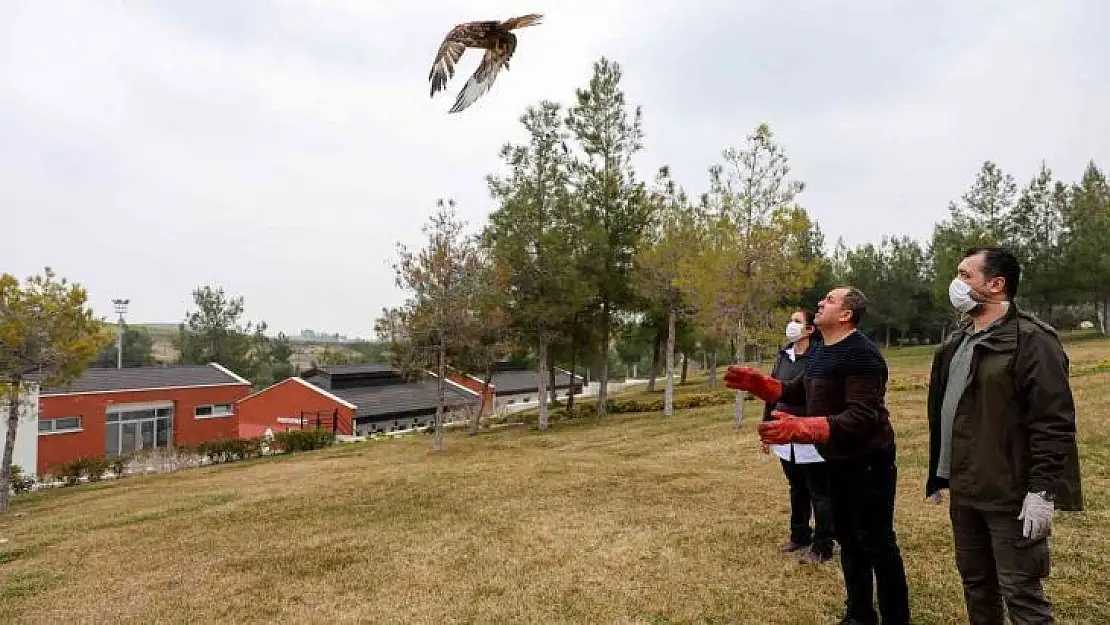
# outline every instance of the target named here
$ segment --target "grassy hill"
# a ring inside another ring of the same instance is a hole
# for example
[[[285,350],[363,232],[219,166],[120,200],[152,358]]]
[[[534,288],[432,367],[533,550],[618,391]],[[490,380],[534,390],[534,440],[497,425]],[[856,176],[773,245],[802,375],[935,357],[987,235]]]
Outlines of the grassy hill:
[[[173,344],[178,332],[178,323],[137,323],[131,327],[144,329],[151,335],[153,356],[157,362],[176,362],[180,354]],[[322,353],[326,350],[333,352],[343,352],[352,357],[358,355],[355,351],[341,343],[303,340],[299,338],[292,341],[293,353],[291,363],[303,370],[309,368],[314,360],[318,361]],[[116,323],[107,324],[115,331]]]
[[[561,422],[545,435],[526,428],[505,428],[472,438],[451,432],[443,455],[431,455],[428,436],[339,445],[332,449],[20,496],[0,524],[0,617],[7,621],[105,622],[316,622],[771,623],[832,623],[841,614],[843,591],[836,562],[809,569],[776,552],[789,527],[786,484],[776,459],[760,453],[751,417],[739,431],[730,424],[731,406],[685,410],[669,421],[658,414],[608,416],[603,422]],[[1110,599],[1104,589],[1110,565],[1110,423],[1102,414],[1110,399],[1110,341],[1072,343],[1087,512],[1056,516],[1053,573],[1047,587],[1061,623],[1110,623]],[[966,623],[946,509],[923,503],[927,437],[922,390],[915,385],[927,371],[929,350],[911,348],[889,352],[893,390],[887,395],[898,437],[899,479],[897,526],[909,578],[916,624]]]

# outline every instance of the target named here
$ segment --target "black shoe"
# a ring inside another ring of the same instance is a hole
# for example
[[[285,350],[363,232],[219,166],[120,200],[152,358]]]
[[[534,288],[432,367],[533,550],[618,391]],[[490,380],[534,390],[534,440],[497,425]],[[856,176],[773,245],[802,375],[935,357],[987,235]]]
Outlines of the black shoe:
[[[818,551],[811,548],[798,560],[802,564],[818,564],[830,560],[832,556],[831,552]]]
[[[842,620],[838,622],[838,625],[877,625],[877,621],[863,621],[851,616],[845,616]]]
[[[791,553],[807,548],[811,543],[798,543],[792,540],[788,540],[787,542],[783,544],[780,548],[780,553]]]

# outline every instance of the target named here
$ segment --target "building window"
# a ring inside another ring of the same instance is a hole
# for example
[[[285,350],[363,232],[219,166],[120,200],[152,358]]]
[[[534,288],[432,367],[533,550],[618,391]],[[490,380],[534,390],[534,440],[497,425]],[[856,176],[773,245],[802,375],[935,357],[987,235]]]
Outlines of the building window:
[[[172,407],[130,410],[116,409],[107,414],[105,431],[106,441],[106,454],[129,456],[143,449],[164,448],[171,446],[172,422]]]
[[[231,416],[233,412],[231,404],[216,404],[212,405],[199,405],[195,407],[194,413],[196,418],[214,418],[218,417]]]
[[[61,418],[45,419],[39,420],[38,425],[38,432],[41,434],[48,434],[72,432],[81,431],[81,417],[59,417]]]

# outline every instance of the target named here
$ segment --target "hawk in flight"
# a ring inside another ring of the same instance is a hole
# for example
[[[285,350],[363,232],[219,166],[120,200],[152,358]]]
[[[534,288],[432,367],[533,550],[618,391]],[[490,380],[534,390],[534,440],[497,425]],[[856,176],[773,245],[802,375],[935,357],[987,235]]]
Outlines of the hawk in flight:
[[[517,39],[512,30],[539,24],[542,14],[530,14],[501,21],[474,21],[458,24],[449,31],[439,48],[429,75],[431,83],[431,97],[444,88],[449,78],[454,76],[455,66],[467,48],[485,49],[485,53],[478,67],[459,93],[450,113],[456,113],[464,110],[490,89],[502,67],[509,70],[509,61],[516,48]]]

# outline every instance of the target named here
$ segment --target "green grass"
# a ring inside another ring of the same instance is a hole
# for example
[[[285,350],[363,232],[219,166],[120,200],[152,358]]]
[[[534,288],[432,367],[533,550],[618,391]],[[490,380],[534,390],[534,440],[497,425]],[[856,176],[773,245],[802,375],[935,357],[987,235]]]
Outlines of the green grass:
[[[0,620],[7,622],[253,622],[831,623],[839,616],[844,593],[836,562],[809,569],[776,552],[788,532],[788,502],[784,477],[775,458],[760,453],[752,418],[739,430],[731,426],[731,405],[685,410],[670,420],[652,412],[557,424],[546,434],[524,427],[498,429],[474,438],[451,431],[444,454],[432,455],[427,435],[343,445],[326,450],[19,496],[0,518]],[[1060,623],[1110,623],[1110,597],[1104,592],[1110,566],[1110,427],[1102,412],[1110,400],[1110,372],[1075,376],[1087,512],[1058,515],[1053,538],[1054,570],[1047,587]],[[927,437],[922,390],[887,395],[899,442],[899,489],[896,524],[909,578],[916,624],[966,623],[946,509],[923,503]],[[1076,366],[1090,366],[1110,358],[1110,341],[1085,341],[1068,346]],[[891,359],[892,378],[920,376],[929,359],[909,351]]]

